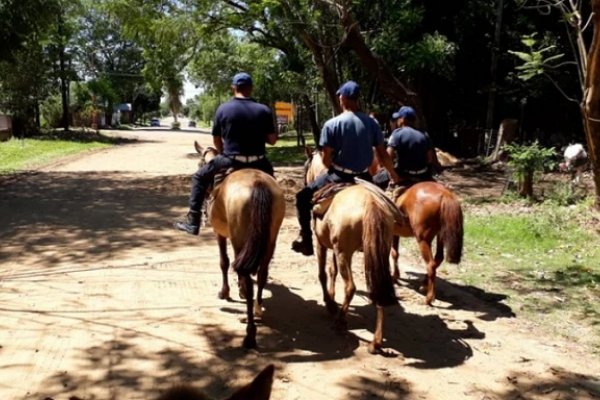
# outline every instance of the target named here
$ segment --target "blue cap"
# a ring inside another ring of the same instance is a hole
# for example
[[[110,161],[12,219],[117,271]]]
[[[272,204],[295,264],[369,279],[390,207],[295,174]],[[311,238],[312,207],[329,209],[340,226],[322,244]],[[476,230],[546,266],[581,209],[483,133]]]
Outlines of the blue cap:
[[[251,86],[252,84],[252,79],[250,75],[248,73],[244,72],[240,72],[235,75],[232,80],[232,85],[235,86]]]
[[[415,120],[417,117],[416,111],[411,107],[409,106],[403,106],[395,113],[392,116],[394,119],[403,118],[410,120]]]
[[[352,81],[348,81],[342,85],[335,94],[340,95],[351,99],[355,99],[359,97],[360,91],[359,85],[356,82]]]

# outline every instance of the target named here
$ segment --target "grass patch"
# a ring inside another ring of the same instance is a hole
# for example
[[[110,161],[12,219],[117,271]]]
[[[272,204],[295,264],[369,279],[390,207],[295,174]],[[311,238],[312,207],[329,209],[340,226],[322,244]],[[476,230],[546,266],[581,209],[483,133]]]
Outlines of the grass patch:
[[[465,283],[488,291],[499,292],[509,295],[508,303],[515,313],[526,319],[562,334],[575,340],[582,333],[575,330],[576,326],[585,326],[595,334],[587,338],[600,353],[600,304],[597,300],[600,296],[600,257],[599,234],[593,228],[597,223],[598,216],[583,205],[574,208],[560,207],[550,204],[499,211],[485,215],[467,211],[465,221],[465,255],[460,270],[448,268],[447,272]]]
[[[267,151],[266,153],[269,160],[276,166],[293,166],[302,165],[306,160],[303,146],[298,146],[295,132],[292,132],[284,136],[280,136],[275,146],[267,146]],[[307,146],[308,145],[314,147],[314,143],[312,135],[305,136]]]
[[[0,174],[6,174],[39,167],[63,157],[80,153],[96,149],[106,148],[118,143],[122,143],[124,139],[109,137],[94,133],[86,132],[71,131],[66,133],[52,133],[31,138],[20,139],[14,138],[6,142],[0,143]]]

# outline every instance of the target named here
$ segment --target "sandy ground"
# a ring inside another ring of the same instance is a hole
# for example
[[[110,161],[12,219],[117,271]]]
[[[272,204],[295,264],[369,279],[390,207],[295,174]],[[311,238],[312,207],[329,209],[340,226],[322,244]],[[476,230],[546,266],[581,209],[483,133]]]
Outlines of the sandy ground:
[[[361,255],[355,255],[355,275],[358,291],[350,309],[348,333],[336,333],[321,300],[314,257],[304,257],[288,250],[296,232],[293,203],[289,203],[271,270],[264,303],[265,315],[258,329],[258,350],[242,350],[244,304],[238,300],[229,302],[217,299],[220,280],[217,245],[208,227],[196,238],[171,229],[172,221],[186,212],[189,175],[195,170],[192,142],[210,143],[210,135],[197,131],[174,132],[156,129],[118,133],[138,138],[140,142],[84,155],[0,182],[0,399],[151,399],[176,382],[191,382],[215,398],[223,398],[270,362],[276,365],[272,399],[600,399],[600,361],[577,344],[543,336],[500,301],[501,295],[466,288],[445,279],[443,270],[457,266],[442,265],[435,307],[426,307],[414,284],[424,271],[419,260],[403,257],[404,278],[396,290],[401,306],[386,311],[385,355],[371,356],[366,350],[374,328],[374,310],[366,298]],[[281,168],[276,171],[291,200],[301,181],[299,168]],[[411,240],[403,240],[402,246],[415,246]]]

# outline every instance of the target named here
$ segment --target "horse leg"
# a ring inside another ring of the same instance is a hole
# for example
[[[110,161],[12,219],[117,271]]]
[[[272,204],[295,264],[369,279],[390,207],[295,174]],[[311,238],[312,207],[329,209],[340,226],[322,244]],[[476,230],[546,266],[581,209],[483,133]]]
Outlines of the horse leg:
[[[374,335],[372,342],[368,345],[368,350],[370,354],[375,354],[379,353],[382,347],[383,330],[384,310],[383,306],[376,306],[376,325]]]
[[[220,258],[220,266],[222,274],[222,287],[218,295],[219,299],[223,299],[230,300],[230,289],[228,281],[228,272],[230,264],[230,261],[227,254],[227,239],[221,235],[217,235],[217,241],[219,250]]]
[[[328,290],[330,298],[334,301],[335,301],[335,292],[336,290],[335,285],[337,277],[338,271],[338,265],[337,258],[334,251],[332,257],[332,261],[328,268],[329,280],[329,286]]]
[[[391,254],[393,267],[393,271],[392,278],[394,282],[398,282],[400,278],[399,267],[398,268],[399,248],[399,236],[393,236]]]
[[[335,324],[336,328],[345,330],[347,326],[346,316],[349,308],[350,303],[355,293],[356,288],[353,280],[351,268],[351,262],[352,254],[347,254],[336,249],[336,256],[340,273],[344,281],[345,286],[344,293],[345,295],[344,300],[335,320]]]
[[[256,347],[256,327],[254,319],[253,306],[253,283],[250,275],[245,275],[243,276],[237,276],[240,282],[240,286],[245,286],[246,300],[247,323],[246,330],[246,335],[243,341],[243,347],[247,349],[251,349]]]
[[[256,318],[262,318],[262,312],[263,314],[262,305],[262,293],[267,281],[269,264],[272,258],[275,247],[274,243],[270,245],[267,255],[259,268],[257,274],[257,293],[256,300],[254,306],[254,314]]]
[[[337,310],[337,306],[331,294],[327,289],[327,274],[325,270],[326,269],[327,253],[327,248],[319,243],[317,243],[318,276],[322,288],[323,296],[323,300],[329,313],[334,314]]]
[[[431,242],[424,239],[420,239],[419,242],[419,246],[421,253],[422,257],[426,263],[427,273],[426,277],[424,278],[423,285],[419,288],[421,292],[426,291],[426,304],[431,306],[432,303],[435,298],[435,284],[436,270],[437,266],[432,254],[431,247]]]

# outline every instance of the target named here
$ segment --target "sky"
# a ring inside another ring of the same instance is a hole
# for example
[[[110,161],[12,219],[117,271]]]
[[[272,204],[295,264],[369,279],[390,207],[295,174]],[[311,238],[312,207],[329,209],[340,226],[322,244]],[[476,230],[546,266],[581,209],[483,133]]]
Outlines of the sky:
[[[189,98],[190,99],[191,99],[202,91],[201,90],[200,88],[195,88],[195,85],[187,80],[184,83],[184,94],[182,99],[182,103],[185,104]]]

